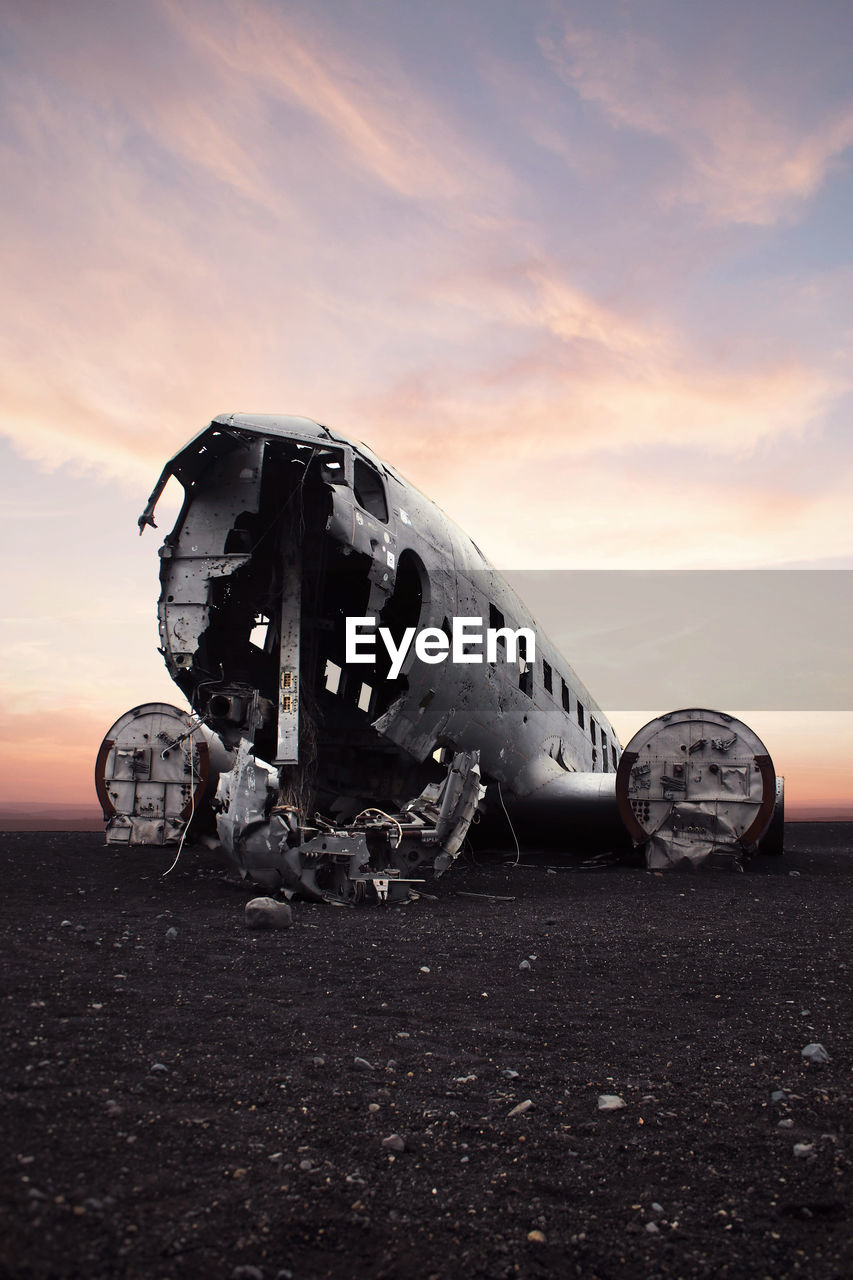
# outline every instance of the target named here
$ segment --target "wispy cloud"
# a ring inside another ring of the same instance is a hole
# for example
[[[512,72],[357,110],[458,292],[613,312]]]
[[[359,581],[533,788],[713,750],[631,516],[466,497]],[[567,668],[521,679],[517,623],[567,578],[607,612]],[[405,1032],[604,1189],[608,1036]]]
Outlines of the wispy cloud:
[[[664,181],[659,194],[664,203],[681,201],[699,204],[713,220],[760,225],[770,224],[795,211],[801,202],[815,194],[853,141],[853,98],[845,105],[828,108],[817,122],[808,126],[798,119],[789,99],[767,100],[738,80],[732,67],[723,64],[719,58],[675,56],[653,38],[626,31],[582,29],[568,22],[560,40],[543,39],[542,48],[554,68],[584,101],[595,104],[614,126],[668,142],[682,160],[681,176]]]

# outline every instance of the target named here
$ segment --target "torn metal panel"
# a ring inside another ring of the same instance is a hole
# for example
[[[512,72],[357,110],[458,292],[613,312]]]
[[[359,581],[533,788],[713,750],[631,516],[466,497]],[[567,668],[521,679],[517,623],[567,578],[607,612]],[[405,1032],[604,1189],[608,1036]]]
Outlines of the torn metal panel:
[[[710,710],[691,709],[667,714],[647,724],[634,737],[624,751],[616,776],[616,794],[622,817],[636,845],[644,847],[649,868],[702,865],[740,867],[743,855],[754,850],[769,827],[777,799],[777,781],[771,760],[759,738],[748,726],[728,715]]]
[[[315,815],[313,823],[306,823],[296,807],[279,803],[275,770],[259,764],[251,754],[251,744],[243,741],[233,770],[221,778],[216,796],[217,826],[223,849],[234,868],[268,889],[339,904],[354,904],[372,895],[382,900],[407,898],[411,882],[421,883],[427,874],[442,874],[456,857],[483,793],[476,753],[455,756],[443,785],[431,784],[424,793],[395,813],[369,807],[347,824],[332,823]]]

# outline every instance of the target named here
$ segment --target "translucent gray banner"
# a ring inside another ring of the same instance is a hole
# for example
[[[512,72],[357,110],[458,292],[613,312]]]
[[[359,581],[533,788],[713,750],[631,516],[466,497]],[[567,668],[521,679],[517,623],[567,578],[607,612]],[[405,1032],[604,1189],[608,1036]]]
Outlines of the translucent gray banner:
[[[556,645],[603,708],[626,711],[697,706],[726,710],[844,711],[853,709],[853,570],[705,571],[590,571],[512,570],[501,574],[534,618],[538,629]]]

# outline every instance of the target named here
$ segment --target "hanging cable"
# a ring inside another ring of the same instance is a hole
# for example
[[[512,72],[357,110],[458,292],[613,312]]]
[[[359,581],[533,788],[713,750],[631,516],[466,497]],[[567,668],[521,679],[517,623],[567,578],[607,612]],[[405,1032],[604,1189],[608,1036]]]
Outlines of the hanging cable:
[[[503,800],[500,782],[498,780],[497,785],[500,802],[514,840],[516,847],[516,856],[512,865],[517,866],[520,859],[520,846],[513,826]]]

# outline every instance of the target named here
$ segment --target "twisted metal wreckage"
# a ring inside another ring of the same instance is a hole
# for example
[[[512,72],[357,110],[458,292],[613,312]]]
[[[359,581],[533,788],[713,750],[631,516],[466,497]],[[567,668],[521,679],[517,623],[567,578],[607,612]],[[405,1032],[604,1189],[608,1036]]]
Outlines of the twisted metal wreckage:
[[[270,890],[336,902],[406,898],[410,884],[450,868],[476,816],[492,844],[644,854],[649,866],[706,863],[739,866],[744,853],[781,850],[782,788],[764,746],[746,725],[717,711],[682,710],[650,722],[623,751],[611,724],[563,657],[537,628],[521,601],[468,537],[424,496],[369,450],[306,418],[234,414],[216,418],[167,463],[138,524],[143,532],[170,477],[184,488],[183,508],[161,548],[159,623],[162,654],[194,714],[158,702],[129,710],[109,731],[98,754],[96,781],[110,843],[170,845],[191,835],[222,851],[245,875]]]

